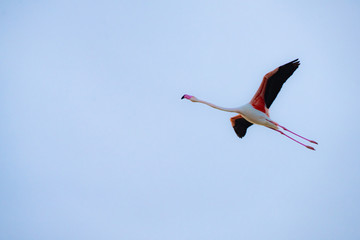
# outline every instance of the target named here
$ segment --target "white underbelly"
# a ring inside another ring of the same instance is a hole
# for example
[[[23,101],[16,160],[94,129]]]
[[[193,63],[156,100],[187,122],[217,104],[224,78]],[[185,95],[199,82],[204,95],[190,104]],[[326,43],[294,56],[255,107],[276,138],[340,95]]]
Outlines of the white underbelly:
[[[266,114],[256,109],[250,104],[246,104],[240,108],[241,112],[241,115],[248,121],[254,124],[262,125],[268,127],[272,128],[277,129],[277,126],[274,124],[268,121],[269,120],[271,120]]]

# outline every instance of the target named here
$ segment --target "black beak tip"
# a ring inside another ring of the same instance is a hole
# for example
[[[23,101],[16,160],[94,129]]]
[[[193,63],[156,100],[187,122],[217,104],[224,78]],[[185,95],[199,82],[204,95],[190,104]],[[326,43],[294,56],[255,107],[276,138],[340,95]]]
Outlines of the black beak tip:
[[[184,95],[180,98],[183,99],[184,99],[185,95]]]

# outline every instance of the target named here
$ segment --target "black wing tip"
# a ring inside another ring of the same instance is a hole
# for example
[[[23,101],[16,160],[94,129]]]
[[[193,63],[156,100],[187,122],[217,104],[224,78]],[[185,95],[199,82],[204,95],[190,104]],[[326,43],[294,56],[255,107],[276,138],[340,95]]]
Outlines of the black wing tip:
[[[290,62],[291,63],[289,64],[300,65],[300,61],[299,58],[296,59]]]
[[[243,133],[236,133],[237,136],[241,139],[246,135],[246,131]]]
[[[292,66],[290,67],[295,67],[295,69],[298,68],[299,64],[300,66],[300,61],[298,57],[297,59],[296,59],[281,66],[280,67],[280,68],[285,67],[287,67]]]
[[[246,134],[248,126],[249,127],[252,125],[254,125],[243,118],[240,118],[235,120],[235,125],[233,127],[237,136],[240,138],[243,138]]]
[[[292,64],[293,63],[300,63],[300,62],[299,58],[296,58],[295,60],[288,62]]]

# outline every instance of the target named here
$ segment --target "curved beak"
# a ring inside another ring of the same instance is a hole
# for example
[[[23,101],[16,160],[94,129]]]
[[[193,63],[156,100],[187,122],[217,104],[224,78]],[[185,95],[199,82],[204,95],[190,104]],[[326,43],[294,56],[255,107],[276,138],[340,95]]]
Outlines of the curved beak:
[[[183,99],[185,98],[185,95],[184,95],[180,98]]]

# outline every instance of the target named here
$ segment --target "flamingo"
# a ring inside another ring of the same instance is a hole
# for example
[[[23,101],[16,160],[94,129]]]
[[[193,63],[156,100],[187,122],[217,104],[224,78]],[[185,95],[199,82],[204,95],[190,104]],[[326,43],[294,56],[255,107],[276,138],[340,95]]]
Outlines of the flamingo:
[[[193,96],[187,94],[183,95],[181,99],[186,99],[195,102],[202,103],[219,110],[236,113],[238,114],[230,119],[233,128],[239,138],[244,138],[248,128],[254,124],[261,125],[276,131],[308,149],[315,150],[312,146],[307,145],[297,140],[282,131],[288,132],[313,144],[318,144],[317,142],[306,138],[294,132],[293,132],[281,125],[271,119],[269,113],[269,109],[282,87],[288,78],[293,74],[300,64],[299,58],[294,60],[279,67],[270,72],[265,75],[259,88],[250,102],[242,106],[235,108],[225,108],[199,99]]]

